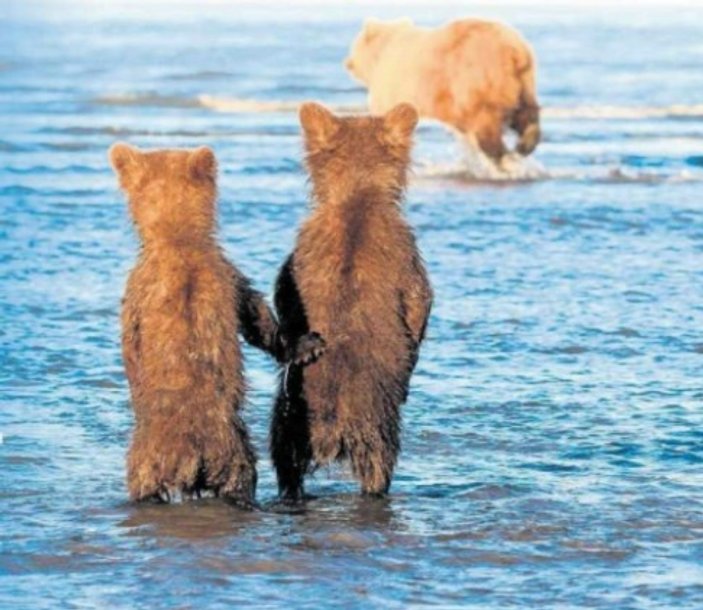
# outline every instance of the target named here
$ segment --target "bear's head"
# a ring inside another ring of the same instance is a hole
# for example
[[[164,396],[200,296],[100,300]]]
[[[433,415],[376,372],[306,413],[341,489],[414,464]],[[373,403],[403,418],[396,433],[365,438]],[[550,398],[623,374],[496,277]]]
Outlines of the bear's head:
[[[109,151],[110,161],[118,176],[120,186],[127,196],[131,215],[140,235],[144,241],[161,240],[181,242],[194,241],[211,236],[215,227],[216,180],[217,164],[213,151],[205,146],[192,150],[159,150],[145,152],[124,143],[116,143]]]
[[[413,27],[413,22],[408,18],[403,18],[391,21],[386,21],[370,18],[365,21],[361,31],[351,45],[349,56],[345,59],[344,64],[347,70],[358,80],[362,83],[368,85],[374,68],[384,48],[393,35],[402,30]]]
[[[396,199],[399,192],[405,185],[412,144],[412,135],[418,120],[418,113],[412,105],[403,103],[396,106],[383,116],[358,116],[338,117],[320,104],[312,102],[301,105],[300,117],[307,154],[307,164],[311,177],[317,203],[342,199],[354,190],[369,189],[386,193]]]

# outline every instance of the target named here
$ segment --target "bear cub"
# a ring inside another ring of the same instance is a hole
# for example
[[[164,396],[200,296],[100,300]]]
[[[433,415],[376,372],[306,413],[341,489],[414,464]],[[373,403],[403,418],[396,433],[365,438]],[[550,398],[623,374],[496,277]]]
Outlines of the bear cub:
[[[383,116],[337,117],[320,105],[307,102],[300,111],[312,189],[313,211],[301,227],[294,250],[280,271],[274,292],[281,333],[292,344],[314,328],[326,339],[325,357],[305,367],[292,363],[281,378],[271,425],[270,448],[282,499],[295,502],[304,497],[303,476],[316,467],[347,458],[364,494],[381,495],[388,491],[400,446],[400,408],[406,397],[431,308],[432,292],[413,234],[400,209],[405,187],[414,130],[418,120],[417,111],[407,103],[398,105]]]
[[[211,149],[142,151],[119,142],[110,149],[110,160],[117,174],[141,242],[138,260],[128,279],[121,312],[123,357],[136,421],[127,461],[127,482],[131,499],[168,502],[177,493],[188,499],[207,491],[248,508],[254,503],[256,483],[255,455],[246,427],[239,414],[245,395],[242,354],[237,334],[241,333],[248,342],[266,351],[282,362],[293,361],[299,366],[318,357],[324,345],[320,337],[312,332],[298,342],[284,341],[278,330],[278,324],[261,294],[251,288],[249,281],[225,258],[216,240],[216,159]]]

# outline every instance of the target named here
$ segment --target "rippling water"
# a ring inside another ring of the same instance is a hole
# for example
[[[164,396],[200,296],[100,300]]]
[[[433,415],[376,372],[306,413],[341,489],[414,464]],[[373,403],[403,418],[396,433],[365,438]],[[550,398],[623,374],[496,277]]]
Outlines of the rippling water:
[[[228,254],[264,291],[269,289],[307,207],[295,105],[312,97],[343,108],[363,108],[364,96],[340,65],[366,7],[226,8],[219,4],[112,4],[2,3],[0,62],[0,289],[2,314],[0,368],[0,606],[7,608],[228,608],[246,604],[270,607],[408,607],[422,605],[486,608],[702,608],[703,592],[703,35],[700,9],[482,9],[515,24],[533,42],[540,60],[540,89],[546,138],[536,157],[548,172],[545,179],[528,183],[476,184],[467,179],[452,137],[430,122],[419,129],[415,174],[406,205],[436,286],[436,305],[404,418],[404,450],[388,501],[364,501],[343,471],[319,472],[309,487],[320,498],[293,512],[276,507],[274,482],[265,447],[275,368],[260,354],[247,350],[251,392],[246,414],[260,450],[260,512],[243,514],[213,501],[164,507],[134,507],[125,502],[124,457],[132,421],[118,347],[118,305],[137,245],[104,152],[117,138],[148,147],[212,145],[220,158],[221,236]],[[436,23],[467,10],[428,4],[405,9],[423,23]],[[379,16],[399,12],[375,6]]]

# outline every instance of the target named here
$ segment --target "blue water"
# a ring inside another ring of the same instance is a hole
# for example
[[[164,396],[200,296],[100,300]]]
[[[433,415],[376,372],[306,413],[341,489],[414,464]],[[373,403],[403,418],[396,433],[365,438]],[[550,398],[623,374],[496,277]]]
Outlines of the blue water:
[[[118,308],[127,272],[135,260],[136,242],[105,151],[118,138],[146,147],[211,145],[220,159],[221,235],[227,254],[267,292],[307,208],[295,104],[311,97],[337,107],[363,108],[365,94],[341,69],[346,49],[364,14],[408,14],[429,25],[464,13],[467,8],[416,4],[402,9],[352,5],[228,7],[220,3],[70,3],[3,2],[0,6],[0,381],[0,607],[10,609],[105,608],[360,607],[687,609],[703,608],[703,106],[703,20],[700,8],[578,9],[477,7],[475,13],[508,19],[531,40],[539,57],[545,140],[535,156],[548,174],[537,182],[475,183],[456,166],[461,156],[451,136],[432,122],[421,125],[407,205],[437,293],[429,333],[404,411],[404,449],[388,501],[364,501],[344,469],[319,472],[309,487],[320,498],[297,511],[279,509],[265,443],[276,370],[261,354],[246,350],[250,390],[246,416],[260,452],[260,512],[244,514],[213,501],[163,507],[136,507],[125,502],[124,458],[132,421],[119,350]]]

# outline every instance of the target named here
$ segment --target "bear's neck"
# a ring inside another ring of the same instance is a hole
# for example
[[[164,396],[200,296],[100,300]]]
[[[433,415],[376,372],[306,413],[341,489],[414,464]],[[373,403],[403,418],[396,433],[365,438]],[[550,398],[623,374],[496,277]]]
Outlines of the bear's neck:
[[[211,235],[189,235],[177,234],[166,236],[156,236],[144,235],[142,243],[145,250],[150,251],[169,252],[167,251],[180,252],[204,252],[209,251],[217,247],[214,237]]]
[[[320,189],[314,188],[313,193],[314,200],[320,209],[335,210],[366,209],[372,206],[377,209],[397,209],[399,203],[402,198],[403,190],[401,186],[389,186],[385,188],[363,184],[358,184],[351,188],[342,190],[332,189]]]

